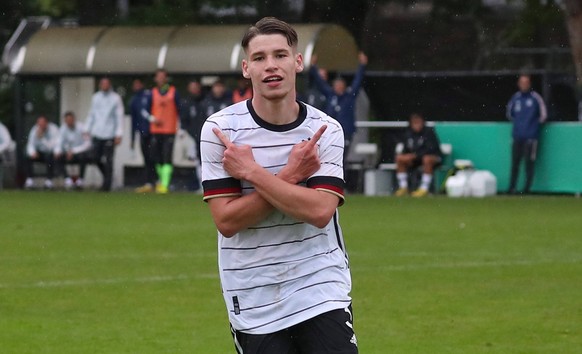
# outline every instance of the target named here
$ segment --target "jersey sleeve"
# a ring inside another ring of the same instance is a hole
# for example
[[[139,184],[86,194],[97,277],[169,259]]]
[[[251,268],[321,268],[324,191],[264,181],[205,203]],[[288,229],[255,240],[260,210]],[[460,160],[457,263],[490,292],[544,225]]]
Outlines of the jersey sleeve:
[[[328,192],[337,196],[340,200],[339,205],[344,204],[344,187],[345,185],[343,173],[343,163],[344,135],[341,126],[336,122],[323,123],[329,126],[319,141],[319,147],[321,167],[314,175],[307,180],[307,187]]]
[[[207,201],[212,198],[240,196],[242,193],[242,189],[240,181],[232,177],[224,170],[222,160],[225,149],[225,147],[212,130],[214,128],[223,128],[211,117],[203,124],[200,142],[202,173],[203,200]],[[222,130],[228,137],[228,131]]]

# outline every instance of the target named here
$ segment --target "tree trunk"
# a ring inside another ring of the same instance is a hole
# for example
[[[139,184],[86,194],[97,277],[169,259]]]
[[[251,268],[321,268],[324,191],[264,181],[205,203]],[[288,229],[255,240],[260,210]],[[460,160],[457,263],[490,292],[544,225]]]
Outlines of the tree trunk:
[[[567,0],[564,1],[566,13],[566,22],[569,34],[570,45],[576,72],[578,86],[582,85],[582,0]]]
[[[579,120],[582,120],[582,0],[564,0],[566,18],[566,22],[569,34],[570,45],[574,64],[576,72],[576,89],[578,101],[578,116]]]

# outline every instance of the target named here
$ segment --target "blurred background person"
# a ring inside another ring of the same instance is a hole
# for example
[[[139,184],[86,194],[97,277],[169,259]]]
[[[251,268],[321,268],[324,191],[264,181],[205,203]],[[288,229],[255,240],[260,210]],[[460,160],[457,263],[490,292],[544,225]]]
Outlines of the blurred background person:
[[[216,112],[223,109],[232,104],[232,94],[228,93],[224,82],[219,79],[212,84],[210,92],[206,96],[202,103],[202,108],[206,118],[208,117]]]
[[[325,94],[317,87],[316,82],[316,77],[319,76],[323,81],[328,82],[329,78],[328,71],[324,68],[319,67],[317,71],[313,70],[309,70],[308,75],[308,86],[303,95],[302,100],[320,110],[325,111],[327,103],[327,98]]]
[[[518,77],[517,85],[519,89],[511,98],[507,106],[507,118],[513,123],[512,134],[513,141],[512,146],[511,172],[510,183],[508,194],[516,194],[517,181],[519,173],[519,169],[522,159],[525,159],[526,175],[526,182],[522,193],[529,193],[533,182],[535,162],[537,158],[540,128],[547,118],[547,110],[542,97],[532,89],[531,76],[523,74]]]
[[[253,94],[250,80],[240,76],[237,80],[237,87],[233,90],[232,95],[232,103],[236,103],[250,99],[251,99]]]
[[[59,130],[56,124],[49,122],[45,116],[39,116],[35,124],[31,129],[28,138],[26,149],[25,167],[26,171],[26,178],[24,186],[27,190],[34,187],[34,163],[39,162],[44,163],[46,167],[46,177],[44,183],[44,187],[48,189],[53,189],[54,164],[53,151],[55,149],[59,136]]]
[[[187,151],[188,159],[195,162],[195,177],[192,181],[188,183],[188,189],[193,190],[198,190],[200,186],[201,175],[200,170],[200,134],[202,126],[206,118],[201,107],[204,97],[201,83],[197,80],[190,80],[187,86],[187,95],[182,100],[182,104],[180,108],[180,120],[181,128],[187,132],[188,134],[194,141],[193,147]]]
[[[4,164],[7,157],[6,157],[9,150],[12,145],[12,139],[10,134],[8,130],[2,122],[0,122],[0,190],[3,189],[4,175]]]
[[[84,132],[91,137],[92,149],[92,160],[98,167],[103,177],[103,183],[100,189],[102,191],[110,191],[112,186],[114,151],[115,147],[121,143],[123,132],[123,127],[124,107],[120,95],[113,91],[110,79],[106,77],[102,77],[99,82],[99,90],[93,94]]]
[[[76,121],[75,114],[71,111],[67,111],[64,115],[64,120],[59,130],[59,137],[54,151],[55,161],[59,174],[65,177],[63,186],[67,189],[74,187],[81,189],[84,184],[83,180],[87,163],[90,159],[91,140],[84,132],[83,124]],[[71,178],[67,169],[67,165],[79,165],[79,174],[76,179]]]
[[[150,125],[149,117],[151,113],[151,91],[146,89],[142,79],[134,79],[132,85],[133,96],[131,98],[129,106],[132,126],[131,139],[131,149],[135,151],[135,143],[136,135],[139,135],[139,141],[144,163],[143,185],[135,189],[136,192],[143,193],[153,192],[157,180],[154,161],[152,155]]]
[[[201,82],[192,79],[187,86],[187,94],[183,97],[180,109],[180,120],[181,128],[187,132],[196,142],[196,145],[199,145],[200,133],[202,125],[206,118],[201,108],[201,105],[204,98]],[[199,154],[195,156],[188,156],[191,158],[199,157]],[[200,151],[197,147],[196,151]]]
[[[405,132],[402,152],[397,153],[396,157],[398,189],[395,194],[397,196],[403,196],[409,193],[409,189],[408,182],[409,174],[414,168],[422,167],[422,172],[420,185],[412,194],[413,197],[424,197],[429,193],[430,185],[432,181],[435,167],[442,162],[442,153],[440,149],[440,142],[433,128],[427,127],[424,116],[419,113],[412,113],[409,118],[409,124]]]
[[[315,81],[316,86],[326,97],[326,104],[324,112],[338,120],[344,131],[345,142],[344,153],[344,168],[345,166],[345,160],[349,152],[352,139],[356,129],[355,124],[355,104],[364,76],[366,66],[368,62],[368,58],[362,51],[358,55],[359,66],[353,79],[349,87],[346,81],[343,77],[338,77],[333,80],[331,86],[318,73],[319,69],[317,65],[317,55],[312,56],[310,71],[310,75]]]
[[[6,152],[10,148],[12,140],[11,136],[8,130],[5,125],[0,122],[0,163],[1,165],[3,159],[2,158],[3,156]]]
[[[156,186],[156,193],[164,194],[168,193],[173,171],[172,158],[175,140],[175,136],[179,128],[180,106],[180,98],[177,90],[174,86],[169,84],[167,72],[163,69],[158,69],[155,74],[154,81],[157,86],[152,89],[151,100],[150,131],[152,135],[151,141],[152,155],[157,173],[159,182]]]

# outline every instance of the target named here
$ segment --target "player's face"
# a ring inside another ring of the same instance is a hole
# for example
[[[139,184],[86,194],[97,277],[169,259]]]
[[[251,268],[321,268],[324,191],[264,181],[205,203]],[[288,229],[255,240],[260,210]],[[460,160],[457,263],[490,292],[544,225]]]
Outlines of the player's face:
[[[250,41],[246,52],[247,56],[242,62],[243,76],[250,79],[253,87],[254,97],[261,97],[271,100],[278,100],[289,96],[294,98],[295,90],[296,74],[303,70],[303,59],[301,54],[296,52],[287,42],[287,40],[283,35],[277,34],[259,35],[255,37]]]
[[[346,91],[346,82],[342,79],[337,79],[333,81],[333,91],[338,95],[343,95]]]
[[[197,82],[190,82],[188,85],[188,92],[192,95],[200,95],[201,93],[201,87],[199,83]]]
[[[417,133],[421,132],[424,127],[424,121],[421,117],[414,115],[416,116],[412,116],[410,120],[410,126],[413,131]]]
[[[111,83],[109,79],[104,78],[100,80],[99,85],[100,90],[104,92],[109,91],[111,88]]]
[[[42,116],[37,119],[37,123],[38,129],[40,129],[42,131],[46,130],[46,129],[48,125],[48,120],[46,117]]]
[[[143,89],[144,87],[144,86],[141,80],[134,80],[132,85],[132,89],[135,93],[136,92]]]
[[[156,86],[161,87],[167,83],[167,76],[165,72],[161,71],[158,72],[157,71],[154,77],[154,82],[158,85]]]
[[[75,124],[75,117],[72,115],[65,115],[64,120],[65,124],[70,127],[73,128]]]
[[[529,77],[527,76],[520,76],[518,80],[518,87],[520,91],[525,92],[529,91],[531,88],[531,81]]]

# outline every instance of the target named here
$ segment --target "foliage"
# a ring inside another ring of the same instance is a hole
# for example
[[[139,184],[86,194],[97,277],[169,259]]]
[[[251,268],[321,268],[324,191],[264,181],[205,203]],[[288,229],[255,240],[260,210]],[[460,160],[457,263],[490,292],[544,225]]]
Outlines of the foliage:
[[[514,25],[507,34],[507,41],[510,45],[528,47],[541,47],[549,45],[548,38],[557,32],[564,29],[564,17],[561,9],[555,0],[525,0],[525,5]]]
[[[45,15],[60,18],[75,15],[77,8],[77,4],[75,1],[65,0],[37,0],[37,4],[36,6],[39,13]]]

